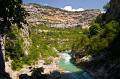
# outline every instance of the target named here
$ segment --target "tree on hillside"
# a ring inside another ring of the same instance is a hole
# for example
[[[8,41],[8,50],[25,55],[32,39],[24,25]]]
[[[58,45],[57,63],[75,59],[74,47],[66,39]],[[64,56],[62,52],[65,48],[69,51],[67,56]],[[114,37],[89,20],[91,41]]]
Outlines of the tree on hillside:
[[[89,28],[90,34],[90,36],[96,35],[100,33],[101,29],[100,25],[97,23],[93,23],[91,27]]]
[[[22,27],[22,23],[26,23],[25,19],[23,18],[25,18],[27,13],[24,9],[23,7],[22,9],[21,3],[22,5],[22,0],[0,0],[0,77],[5,71],[4,56],[5,56],[4,53],[5,55],[4,41],[6,32],[8,32],[9,31],[12,24],[16,24],[17,26]]]
[[[106,3],[108,4],[104,5],[104,7],[103,7],[106,12],[110,7],[110,3]]]

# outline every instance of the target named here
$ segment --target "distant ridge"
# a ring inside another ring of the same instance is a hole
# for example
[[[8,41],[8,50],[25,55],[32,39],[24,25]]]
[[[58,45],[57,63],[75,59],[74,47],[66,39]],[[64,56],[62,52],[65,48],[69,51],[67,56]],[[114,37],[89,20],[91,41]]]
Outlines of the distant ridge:
[[[27,17],[28,22],[34,25],[45,24],[49,26],[50,27],[65,28],[80,26],[82,26],[84,28],[89,27],[89,25],[92,21],[94,19],[100,14],[101,14],[101,11],[98,9],[93,9],[82,11],[67,11],[59,8],[55,8],[50,6],[43,5],[34,3],[29,3],[31,4],[24,4],[25,9],[29,12],[27,13],[30,13],[30,15],[31,16]]]

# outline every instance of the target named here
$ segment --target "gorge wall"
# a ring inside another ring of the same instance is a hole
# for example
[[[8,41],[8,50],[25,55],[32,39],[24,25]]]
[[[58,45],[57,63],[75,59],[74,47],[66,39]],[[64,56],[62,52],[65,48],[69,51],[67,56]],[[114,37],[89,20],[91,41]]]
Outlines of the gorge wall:
[[[66,28],[78,26],[83,26],[83,28],[88,27],[89,25],[92,21],[94,19],[101,13],[100,10],[96,9],[81,11],[71,12],[73,11],[66,11],[58,8],[48,7],[50,6],[45,6],[34,4],[27,4],[29,5],[24,5],[25,8],[30,15],[31,16],[27,17],[27,21],[31,24],[33,25],[46,24],[47,26],[54,27],[61,27],[59,28],[64,27]]]
[[[88,72],[89,70],[96,78],[97,79],[120,79],[120,56],[119,52],[120,54],[120,32],[119,34],[113,41],[109,46],[110,47],[105,48],[103,51],[99,52],[99,54],[94,55],[92,60],[91,61],[86,63],[86,67],[88,68]],[[110,7],[107,11],[104,18],[107,20],[105,21],[118,20],[116,21],[120,22],[120,0],[111,0],[110,3]]]

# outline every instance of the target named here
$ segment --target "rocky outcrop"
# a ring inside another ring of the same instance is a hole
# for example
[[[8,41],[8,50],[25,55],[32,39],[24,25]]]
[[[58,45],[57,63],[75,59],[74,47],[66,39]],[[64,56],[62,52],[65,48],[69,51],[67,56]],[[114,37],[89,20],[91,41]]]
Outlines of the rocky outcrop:
[[[28,5],[24,5],[24,6],[30,15],[31,16],[27,17],[27,21],[30,23],[34,25],[45,24],[51,27],[67,28],[71,27],[80,26],[84,26],[82,27],[89,25],[93,19],[94,19],[100,14],[100,10],[96,9],[82,11],[76,12],[67,11],[60,9],[47,6],[43,6],[34,4],[30,4]]]
[[[32,45],[32,44],[29,33],[30,27],[25,24],[23,24],[23,28],[19,29],[21,30],[20,36],[21,36],[22,39],[23,37],[23,48],[22,48],[24,52],[25,55],[28,55],[29,53],[30,46]]]

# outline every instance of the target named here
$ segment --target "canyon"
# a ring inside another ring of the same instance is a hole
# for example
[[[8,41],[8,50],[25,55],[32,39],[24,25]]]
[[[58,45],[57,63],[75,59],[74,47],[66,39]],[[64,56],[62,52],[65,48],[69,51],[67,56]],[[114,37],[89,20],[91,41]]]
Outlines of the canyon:
[[[5,64],[6,68],[6,72],[10,73],[15,71],[12,70],[11,72],[11,68],[13,68],[17,70],[17,68],[19,69],[25,66],[26,69],[28,69],[35,65],[38,62],[37,69],[39,67],[38,65],[41,64],[38,60],[44,60],[46,65],[42,65],[48,67],[52,59],[51,59],[53,56],[53,59],[59,55],[55,54],[61,51],[70,50],[71,47],[72,49],[72,44],[80,39],[81,39],[83,33],[80,28],[89,28],[92,22],[101,14],[100,10],[96,9],[95,9],[80,11],[72,12],[74,11],[67,11],[57,8],[35,4],[24,4],[22,5],[29,14],[30,15],[26,17],[26,21],[28,22],[28,26],[23,24],[23,28],[18,29],[14,26],[11,30],[12,31],[8,36],[5,41],[6,48],[5,51],[7,52],[6,59],[8,58],[8,59]],[[85,57],[81,60],[79,58],[80,52],[78,51],[78,59],[75,61],[82,61],[83,62],[78,62],[76,65],[80,66],[82,63],[86,71],[87,71],[97,79],[120,79],[120,75],[119,77],[120,71],[120,60],[119,52],[120,50],[120,34],[118,34],[118,36],[111,42],[109,46],[105,48],[93,55],[88,57]],[[120,21],[120,4],[119,6],[120,2],[119,0],[111,0],[110,3],[110,7],[106,12],[102,18],[101,24],[105,25],[104,24],[112,20]],[[19,73],[21,74],[17,74],[17,77],[22,74],[25,74],[23,73]],[[83,41],[84,43],[85,38],[83,34]],[[32,66],[26,66],[26,63],[30,65]],[[42,78],[41,75],[41,71],[39,77]],[[69,61],[70,62],[70,56],[67,62]],[[59,28],[66,28],[64,29],[57,29]],[[75,27],[81,27],[79,28],[73,28]],[[75,60],[77,57],[75,56],[74,56]],[[60,69],[57,66],[56,69]],[[73,65],[71,62],[72,66],[73,68]],[[56,62],[55,65],[53,66],[56,66]],[[55,27],[53,28],[50,27]],[[76,49],[78,48],[77,46]],[[51,68],[54,71],[53,69]]]

